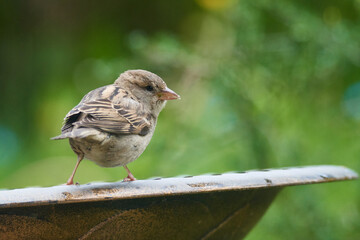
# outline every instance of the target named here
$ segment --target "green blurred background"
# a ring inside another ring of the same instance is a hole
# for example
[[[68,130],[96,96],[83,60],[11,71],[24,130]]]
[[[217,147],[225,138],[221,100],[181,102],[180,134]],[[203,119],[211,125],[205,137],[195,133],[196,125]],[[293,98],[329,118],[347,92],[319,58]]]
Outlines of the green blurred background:
[[[65,183],[75,164],[76,158],[67,141],[50,141],[49,138],[59,134],[64,116],[90,90],[113,82],[120,73],[128,69],[147,69],[161,76],[170,88],[181,94],[182,100],[169,102],[161,114],[153,140],[142,156],[128,166],[139,180],[155,176],[193,175],[214,172],[241,171],[251,169],[323,164],[345,165],[360,173],[360,1],[337,1],[333,0],[303,1],[232,0],[136,1],[51,1],[29,0],[25,1],[2,1],[0,12],[0,188],[20,188],[30,186],[50,186]],[[259,224],[246,239],[360,239],[360,181],[352,181],[319,185],[292,187],[283,191]],[[127,175],[123,168],[101,168],[89,161],[82,161],[74,180],[83,183],[94,181],[118,181]]]

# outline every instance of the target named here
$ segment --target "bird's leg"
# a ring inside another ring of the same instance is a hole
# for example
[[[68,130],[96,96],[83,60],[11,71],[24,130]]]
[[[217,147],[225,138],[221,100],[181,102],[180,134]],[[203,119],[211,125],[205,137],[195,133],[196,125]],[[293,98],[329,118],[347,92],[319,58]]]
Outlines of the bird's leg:
[[[129,175],[125,178],[124,179],[123,181],[126,182],[131,181],[135,181],[136,179],[132,174],[126,165],[124,167],[128,174]]]
[[[73,181],[74,176],[78,167],[84,156],[83,154],[78,154],[78,159],[74,169],[71,175],[66,184],[67,185],[72,185],[74,184]]]

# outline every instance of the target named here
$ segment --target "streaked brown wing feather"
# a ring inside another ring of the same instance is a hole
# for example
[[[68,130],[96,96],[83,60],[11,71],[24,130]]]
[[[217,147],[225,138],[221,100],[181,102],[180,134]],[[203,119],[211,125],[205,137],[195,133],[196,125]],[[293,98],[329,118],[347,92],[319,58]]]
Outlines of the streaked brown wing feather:
[[[81,102],[72,110],[68,114],[65,119],[65,123],[63,128],[69,129],[69,125],[81,127],[91,127],[99,129],[106,132],[117,134],[134,134],[145,135],[148,133],[150,126],[149,117],[141,108],[140,104],[127,97],[129,93],[122,89],[114,87],[110,85],[105,88],[96,89],[88,94],[93,95],[90,97],[85,96]],[[123,100],[115,104],[110,100],[115,98],[114,97],[122,99]],[[74,116],[78,116],[76,120],[72,122],[70,121]],[[115,92],[117,96],[113,96]]]

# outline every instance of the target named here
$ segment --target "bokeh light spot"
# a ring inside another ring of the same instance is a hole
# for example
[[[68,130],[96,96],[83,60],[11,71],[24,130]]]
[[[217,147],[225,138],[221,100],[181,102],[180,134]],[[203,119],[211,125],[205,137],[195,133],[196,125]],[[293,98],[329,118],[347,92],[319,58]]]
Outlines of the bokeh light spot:
[[[343,100],[343,105],[345,110],[348,115],[358,120],[360,120],[360,82],[358,82],[354,84],[348,87],[348,88],[345,92]]]
[[[202,7],[209,10],[219,10],[227,8],[233,5],[234,1],[235,0],[196,0],[197,3]]]
[[[6,165],[10,163],[15,156],[18,151],[19,147],[19,144],[18,139],[15,133],[10,129],[4,126],[0,126],[0,165]]]
[[[135,49],[133,50],[138,50],[142,49],[147,45],[148,41],[148,40],[146,36],[142,31],[136,30],[134,31],[133,31],[129,34],[128,39],[130,48]]]

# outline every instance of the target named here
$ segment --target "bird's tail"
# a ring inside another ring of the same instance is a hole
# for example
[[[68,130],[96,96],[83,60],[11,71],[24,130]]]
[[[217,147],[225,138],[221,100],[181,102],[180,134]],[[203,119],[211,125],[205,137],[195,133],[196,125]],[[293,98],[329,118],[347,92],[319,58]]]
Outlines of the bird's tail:
[[[59,140],[69,138],[86,138],[86,137],[99,135],[100,132],[98,130],[89,128],[77,128],[79,129],[75,129],[69,132],[62,133],[61,135],[51,138],[51,140]]]
[[[69,138],[71,138],[72,135],[71,132],[69,133],[64,133],[60,135],[56,136],[52,138],[49,139],[53,140],[59,140]]]

